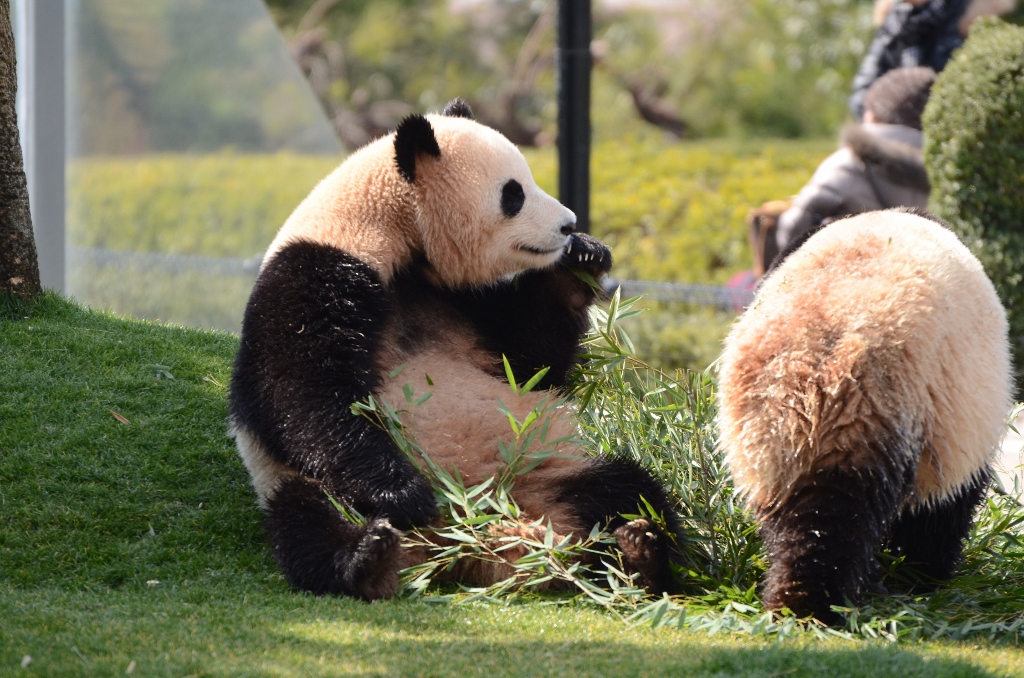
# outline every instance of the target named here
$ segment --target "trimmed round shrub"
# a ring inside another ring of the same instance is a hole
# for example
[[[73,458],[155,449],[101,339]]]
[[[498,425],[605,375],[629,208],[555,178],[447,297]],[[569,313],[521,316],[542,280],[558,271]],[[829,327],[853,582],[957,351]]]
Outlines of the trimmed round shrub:
[[[1018,1],[1017,7],[1008,14],[1002,16],[1001,18],[1005,21],[1019,25],[1024,25],[1024,3]]]
[[[924,154],[932,186],[932,210],[946,220],[981,260],[1009,313],[1010,333],[1019,386],[1024,385],[1024,265],[1024,29],[996,19],[983,19],[973,25],[970,36],[938,78],[923,117],[925,136]]]

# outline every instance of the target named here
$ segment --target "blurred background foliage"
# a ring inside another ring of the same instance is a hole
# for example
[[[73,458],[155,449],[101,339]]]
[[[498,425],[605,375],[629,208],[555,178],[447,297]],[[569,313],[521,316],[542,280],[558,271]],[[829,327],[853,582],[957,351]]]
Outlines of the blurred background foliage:
[[[318,110],[318,103],[305,86],[288,48],[262,3],[246,0],[68,0],[69,70],[69,150],[72,157],[99,155],[133,155],[162,152],[209,153],[229,148],[251,153],[286,150],[308,153],[339,153],[339,144]]]
[[[275,154],[247,154],[225,152],[208,155],[180,154],[82,158],[68,165],[68,220],[81,226],[69,233],[71,248],[101,248],[142,252],[246,258],[261,254],[289,214],[311,189],[341,161],[338,156],[314,156],[283,152]]]
[[[833,145],[832,140],[695,141],[665,145],[659,132],[642,131],[626,139],[598,141],[593,148],[593,232],[613,247],[616,277],[723,284],[731,274],[749,267],[751,258],[743,218],[748,207],[773,197],[795,193]],[[255,154],[224,152],[216,154],[165,154],[77,159],[69,167],[69,221],[78,225],[69,234],[69,247],[221,257],[250,257],[261,253],[295,206],[342,158],[291,153]],[[153,271],[110,271],[84,263],[72,268],[75,293],[97,307],[188,324],[236,331],[252,280],[215,279]],[[641,356],[663,367],[704,368],[716,358],[733,314],[726,311],[648,303],[649,311],[623,322]],[[523,149],[541,187],[554,195],[557,185],[557,161],[555,148]]]
[[[618,138],[648,121],[679,137],[806,137],[832,134],[845,117],[849,83],[872,34],[870,1],[856,0],[594,0],[595,40],[594,118],[596,138]],[[268,0],[268,4],[345,144],[354,147],[408,112],[434,109],[457,95],[471,101],[481,118],[521,145],[550,144],[555,135],[554,24],[555,0]]]
[[[524,150],[541,186],[556,196],[555,0],[268,0],[267,6],[282,35],[268,28],[267,10],[248,0],[152,0],[73,0],[77,29],[75,159],[69,169],[69,246],[243,259],[261,253],[295,205],[350,150],[389,132],[406,114],[435,111],[457,95],[469,100],[481,121],[502,131]],[[720,285],[752,264],[743,216],[754,206],[794,194],[835,146],[835,134],[845,119],[849,83],[872,33],[870,0],[594,0],[592,230],[614,249],[616,277]],[[75,292],[90,303],[125,313],[235,330],[252,280],[203,281],[174,273],[103,271],[83,264],[72,274]],[[732,313],[650,303],[650,312],[626,322],[642,356],[663,367],[704,367],[716,358]],[[313,123],[314,136],[298,134],[309,109],[288,109],[289,100],[320,106],[331,124]],[[311,86],[295,97],[281,63]],[[321,138],[330,126],[343,144]]]

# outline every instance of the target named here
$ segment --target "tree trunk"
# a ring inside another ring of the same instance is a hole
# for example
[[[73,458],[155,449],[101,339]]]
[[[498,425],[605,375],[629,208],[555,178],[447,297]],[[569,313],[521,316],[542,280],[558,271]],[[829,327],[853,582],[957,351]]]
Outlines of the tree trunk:
[[[24,297],[34,296],[41,291],[37,255],[32,228],[27,184],[17,122],[15,101],[17,84],[15,46],[10,17],[10,0],[0,0],[0,293]]]

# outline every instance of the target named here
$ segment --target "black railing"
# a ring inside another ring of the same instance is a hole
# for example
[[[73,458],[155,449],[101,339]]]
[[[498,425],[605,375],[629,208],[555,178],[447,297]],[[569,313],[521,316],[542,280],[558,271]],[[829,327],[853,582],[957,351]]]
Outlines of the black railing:
[[[122,270],[153,270],[177,275],[198,274],[255,279],[259,272],[263,255],[256,255],[246,259],[129,251],[100,248],[68,248],[68,263],[73,267],[85,265]],[[606,288],[610,293],[619,287],[623,298],[642,296],[657,301],[706,306],[729,310],[739,310],[748,305],[753,298],[753,291],[706,285],[607,279]]]
[[[559,178],[559,200],[577,215],[577,230],[589,233],[590,163],[591,130],[590,117],[592,57],[590,47],[592,30],[591,0],[559,0],[557,73]]]

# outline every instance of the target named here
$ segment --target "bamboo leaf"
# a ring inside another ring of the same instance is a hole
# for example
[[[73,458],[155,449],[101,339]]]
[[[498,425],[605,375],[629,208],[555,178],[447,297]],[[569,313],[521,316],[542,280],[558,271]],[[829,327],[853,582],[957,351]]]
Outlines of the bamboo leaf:
[[[502,359],[507,380],[507,381],[513,392],[518,395],[519,391],[513,374],[511,366],[506,356],[503,353]]]
[[[539,371],[521,387],[519,393],[521,394],[530,392],[548,373],[550,371],[550,367],[544,367]]]

